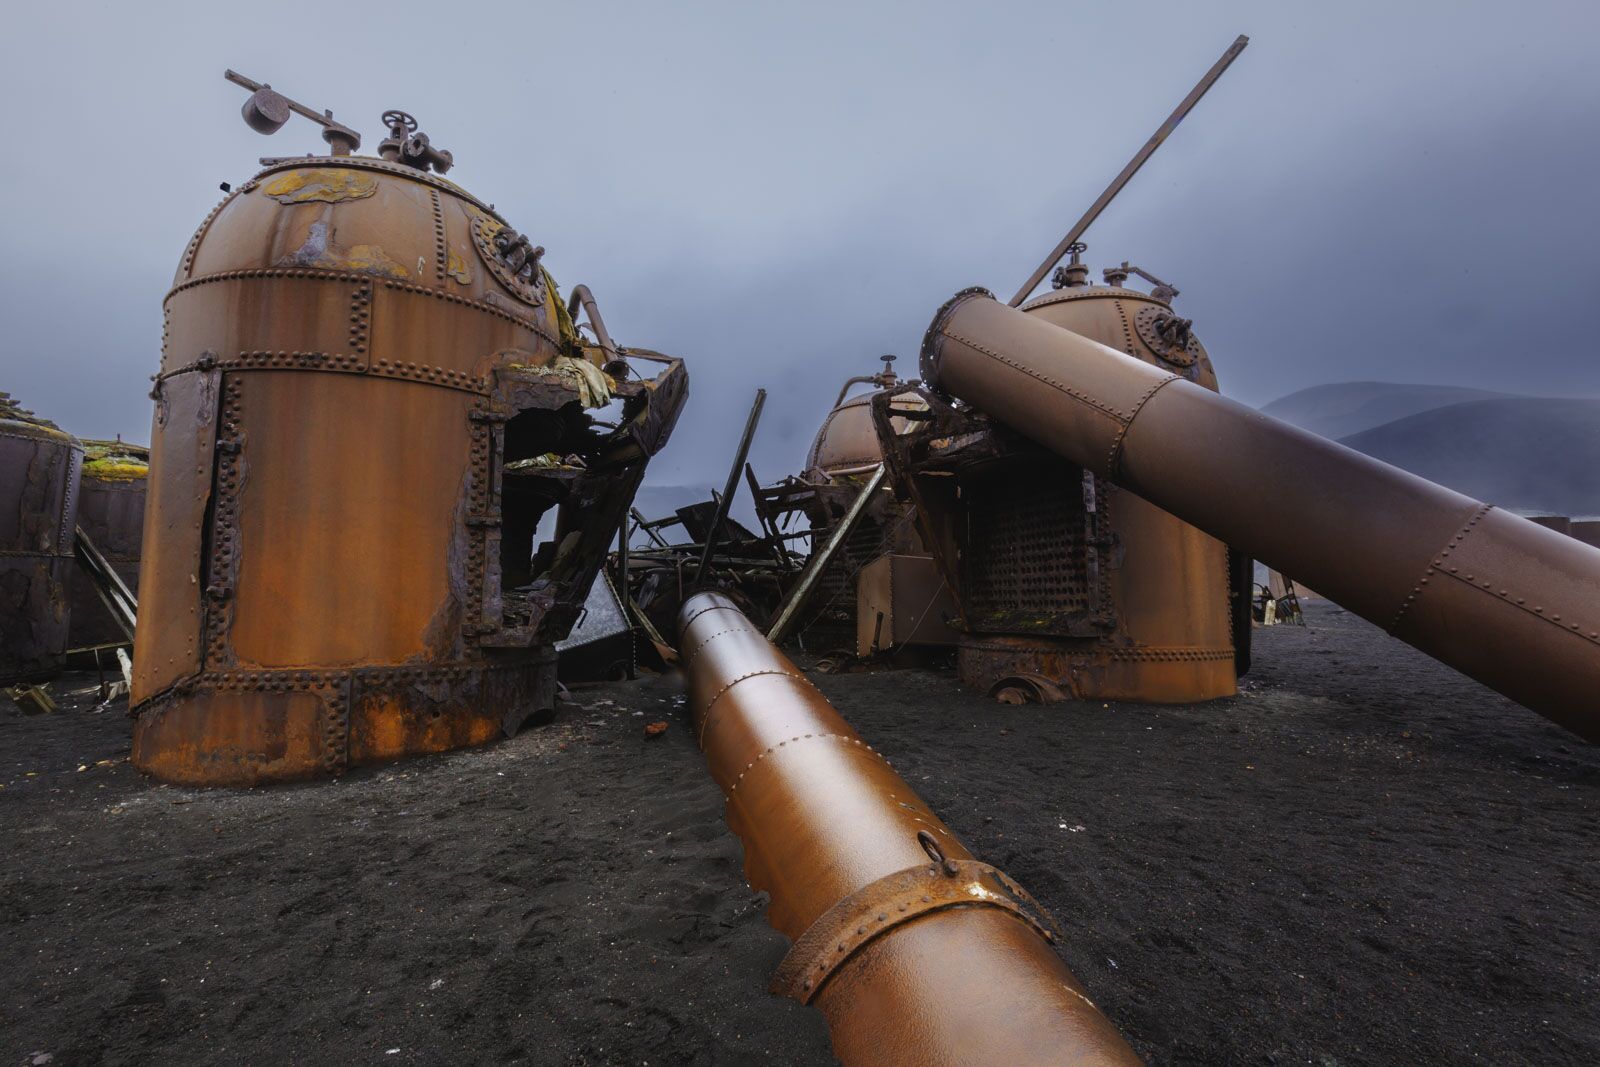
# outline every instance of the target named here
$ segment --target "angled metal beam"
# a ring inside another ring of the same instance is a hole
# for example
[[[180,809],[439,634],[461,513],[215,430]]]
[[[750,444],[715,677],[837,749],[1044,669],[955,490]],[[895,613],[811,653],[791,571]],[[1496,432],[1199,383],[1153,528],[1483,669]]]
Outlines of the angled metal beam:
[[[788,635],[800,611],[811,597],[820,577],[858,524],[871,500],[886,478],[886,466],[879,465],[834,530],[823,548],[813,552],[807,565],[782,607],[767,635],[769,641],[777,645]]]
[[[1050,271],[1081,237],[1088,228],[1166,139],[1250,42],[1247,36],[1241,34],[1202,78],[1155,133],[1102,193],[1023,285],[1009,303],[1013,307],[1020,306]]]

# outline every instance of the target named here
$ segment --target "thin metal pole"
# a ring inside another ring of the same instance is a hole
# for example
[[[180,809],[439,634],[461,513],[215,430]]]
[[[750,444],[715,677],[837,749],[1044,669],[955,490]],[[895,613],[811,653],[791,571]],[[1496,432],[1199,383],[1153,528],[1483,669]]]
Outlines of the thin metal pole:
[[[820,577],[858,524],[873,497],[886,478],[886,467],[879,465],[832,533],[822,549],[813,553],[805,568],[781,609],[766,637],[774,644],[779,644],[787,635],[798,615],[814,591]]]
[[[620,591],[624,617],[626,620],[627,606],[631,601],[629,526],[629,517],[624,515],[619,524],[617,555],[617,586]],[[635,662],[636,657],[631,646],[627,669],[627,679],[632,680],[637,677]],[[630,642],[634,636],[630,626]]]
[[[762,388],[757,390],[734,461],[731,467],[695,573],[695,581],[699,581],[703,576],[722,528],[726,520],[747,457],[766,397],[766,390]]]
[[[1248,36],[1240,35],[1221,57],[1200,80],[1163,124],[1103,192],[1023,285],[1009,303],[1013,307],[1019,306],[1062,258],[1165,140],[1246,47],[1249,41]]]

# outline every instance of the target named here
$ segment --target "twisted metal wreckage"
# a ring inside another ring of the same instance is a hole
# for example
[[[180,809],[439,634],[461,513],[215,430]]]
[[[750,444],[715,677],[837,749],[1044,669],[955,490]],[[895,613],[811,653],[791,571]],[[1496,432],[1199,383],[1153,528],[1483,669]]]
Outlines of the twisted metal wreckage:
[[[330,155],[271,160],[208,215],[185,251],[168,301],[146,505],[132,702],[135,764],[166,781],[238,785],[301,777],[489,740],[553,705],[557,643],[569,637],[618,532],[614,588],[663,660],[681,659],[697,737],[743,844],[749,884],[770,894],[769,921],[794,943],[772,988],[823,1011],[846,1063],[1138,1062],[1055,952],[1061,929],[1018,884],[974,856],[775,646],[793,632],[817,649],[853,640],[858,656],[917,644],[954,650],[961,679],[1003,700],[1112,699],[1184,703],[1231,695],[1249,664],[1250,561],[1259,559],[1592,741],[1600,737],[1600,551],[1267,418],[1221,397],[1208,353],[1172,305],[1178,290],[1127,262],[1090,284],[1082,233],[1247,44],[1239,38],[1007,305],[975,288],[939,308],[922,346],[920,382],[884,371],[845,383],[800,476],[762,487],[746,459],[764,396],[758,396],[722,494],[660,521],[631,508],[648,459],[665,444],[687,395],[679,360],[614,343],[586,286],[564,304],[537,248],[492,208],[443,177],[454,161],[395,111],[377,158],[356,156],[356,132],[247,78],[246,122],[271,133],[298,112],[323,126]],[[5,564],[50,578],[69,554],[65,511],[81,450],[66,434],[4,425],[35,451],[37,517]],[[1237,502],[1266,489],[1287,521],[1254,523]],[[754,499],[759,533],[727,517],[742,477]],[[662,533],[676,523],[690,539],[674,545]],[[1065,258],[1044,296],[1033,290]]]

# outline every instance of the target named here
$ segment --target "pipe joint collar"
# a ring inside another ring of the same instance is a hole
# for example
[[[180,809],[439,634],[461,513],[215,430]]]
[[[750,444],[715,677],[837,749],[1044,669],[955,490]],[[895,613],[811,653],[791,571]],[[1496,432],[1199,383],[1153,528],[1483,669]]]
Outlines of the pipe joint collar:
[[[769,991],[810,1005],[830,978],[869,944],[903,924],[932,912],[946,912],[953,909],[995,907],[1012,913],[1052,946],[1061,934],[1052,917],[1024,889],[998,869],[978,861],[945,859],[941,853],[928,862],[884,876],[841,900],[814,921],[796,941],[775,972]]]

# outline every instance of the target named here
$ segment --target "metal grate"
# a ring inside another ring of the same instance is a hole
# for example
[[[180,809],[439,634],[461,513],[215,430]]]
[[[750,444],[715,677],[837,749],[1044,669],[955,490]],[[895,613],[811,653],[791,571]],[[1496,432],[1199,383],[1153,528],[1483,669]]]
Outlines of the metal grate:
[[[1105,592],[1092,559],[1098,550],[1096,514],[1086,511],[1081,474],[1076,468],[1014,463],[1010,469],[963,481],[962,494],[968,534],[960,559],[961,591],[969,627],[980,632],[1080,633],[1106,607]]]

